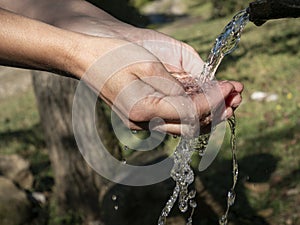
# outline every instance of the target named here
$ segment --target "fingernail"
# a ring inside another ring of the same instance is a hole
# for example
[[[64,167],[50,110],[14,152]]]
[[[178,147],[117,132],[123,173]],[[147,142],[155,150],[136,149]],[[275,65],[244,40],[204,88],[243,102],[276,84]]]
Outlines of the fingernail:
[[[222,85],[228,83],[228,81],[226,80],[224,80],[219,83],[222,84]]]
[[[227,110],[224,110],[224,111],[221,117],[221,120],[223,120],[227,119]]]
[[[235,109],[236,108],[240,105],[236,103],[232,104],[231,107]]]

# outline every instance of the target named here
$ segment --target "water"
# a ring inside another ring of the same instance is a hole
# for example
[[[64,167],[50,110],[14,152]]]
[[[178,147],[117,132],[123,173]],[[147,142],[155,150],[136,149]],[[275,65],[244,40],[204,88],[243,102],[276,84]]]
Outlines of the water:
[[[236,183],[237,185],[238,175],[238,165],[236,153],[236,138],[235,131],[236,125],[235,114],[232,118],[228,119],[228,122],[230,126],[231,132],[231,137],[230,142],[231,146],[232,158],[232,165],[233,181],[231,189],[228,191],[227,198],[227,205],[225,213],[222,216],[219,220],[219,225],[227,225],[228,221],[228,215],[230,207],[234,204],[236,196],[235,189]]]
[[[115,201],[117,200],[117,196],[116,195],[112,195],[112,200]]]
[[[111,197],[112,201],[116,204],[113,206],[114,210],[116,210],[116,212],[119,208],[118,204],[117,203],[117,196],[116,195],[112,195]]]
[[[162,225],[166,224],[166,220],[174,205],[178,200],[178,206],[181,212],[186,213],[190,207],[191,208],[191,212],[186,224],[187,225],[192,225],[192,217],[197,204],[195,200],[196,192],[195,190],[188,191],[190,185],[194,180],[194,174],[190,164],[192,154],[197,151],[201,157],[205,154],[205,150],[209,140],[209,135],[202,135],[196,139],[191,139],[186,137],[182,137],[174,153],[174,165],[171,172],[171,176],[176,184],[173,192],[163,209],[158,221],[158,225]],[[222,33],[218,36],[205,64],[201,73],[196,80],[200,85],[215,79],[215,73],[225,55],[230,54],[236,47],[240,40],[241,34],[249,19],[249,15],[246,9],[236,14],[224,29]],[[233,181],[232,186],[227,195],[227,205],[225,213],[219,220],[219,225],[227,225],[229,209],[234,203],[236,195],[234,190],[238,179],[238,167],[236,153],[235,120],[235,116],[234,116],[228,120],[231,131],[231,140]]]
[[[211,80],[215,79],[215,73],[217,69],[225,55],[229,54],[234,51],[238,44],[240,40],[241,34],[244,28],[249,20],[249,14],[246,9],[236,14],[231,21],[227,24],[222,33],[218,36],[205,64],[202,72],[198,79],[200,83],[204,83]]]

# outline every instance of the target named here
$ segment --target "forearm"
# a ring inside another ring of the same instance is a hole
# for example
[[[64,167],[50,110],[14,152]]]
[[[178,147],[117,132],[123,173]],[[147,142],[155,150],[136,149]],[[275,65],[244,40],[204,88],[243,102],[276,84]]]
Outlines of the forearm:
[[[36,19],[49,23],[54,20],[65,17],[76,16],[81,14],[93,16],[98,17],[105,19],[113,20],[114,18],[102,10],[100,10],[96,7],[89,3],[83,0],[32,0],[0,0],[0,7],[31,18]]]
[[[22,0],[24,1],[16,0],[0,0],[0,7],[30,18],[36,19],[55,26],[70,30],[77,31],[92,35],[100,36],[99,33],[104,37],[124,38],[128,34],[128,30],[135,29],[134,27],[118,20],[109,14],[86,1],[82,0]],[[96,21],[99,29],[96,32],[92,29]],[[86,26],[78,28],[78,24],[84,24]]]
[[[76,68],[76,64],[72,64],[72,60],[74,60],[74,52],[77,48],[78,43],[82,40],[82,35],[75,33],[66,31],[46,24],[17,15],[2,9],[0,9],[0,19],[1,23],[0,36],[1,41],[0,44],[0,64],[2,65],[26,68],[42,70],[54,72],[66,75],[75,74]]]

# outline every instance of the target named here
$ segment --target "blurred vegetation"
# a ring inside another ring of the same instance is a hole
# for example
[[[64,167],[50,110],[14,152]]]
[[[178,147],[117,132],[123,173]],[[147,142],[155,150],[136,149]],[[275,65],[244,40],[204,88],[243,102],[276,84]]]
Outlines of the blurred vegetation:
[[[152,2],[156,0],[130,0],[130,4],[136,8],[137,9],[141,8],[142,7],[148,3],[151,2]]]
[[[247,7],[251,1],[251,0],[244,1],[236,0],[211,0],[212,6],[210,10],[212,19],[213,18],[224,17],[243,9]],[[129,0],[130,4],[131,5],[138,9],[142,7],[148,3],[156,0]],[[192,0],[184,0],[185,3],[189,5],[190,4],[194,5],[197,4],[205,4],[209,1],[203,0],[196,0],[198,1]]]
[[[213,0],[211,1],[213,6],[212,9],[212,16],[213,18],[224,17],[229,15],[240,10],[246,8],[249,3],[248,1],[234,0]]]
[[[141,15],[136,7],[137,6],[142,6],[145,2],[146,4],[147,0],[136,1],[128,0],[112,0],[108,1],[90,0],[86,0],[89,2],[101,8],[107,12],[120,20],[133,25],[140,27],[142,27],[148,24],[148,20],[145,16]]]
[[[0,100],[0,154],[19,154],[30,162],[32,174],[35,175],[34,189],[37,191],[49,191],[53,183],[52,174],[43,135],[42,129],[39,122],[39,116],[35,101],[35,97],[32,88],[24,93],[19,93]]]
[[[300,111],[300,74],[300,41],[299,37],[300,29],[300,19],[288,19],[268,22],[261,27],[257,27],[252,24],[248,24],[243,34],[238,48],[230,55],[225,57],[216,75],[218,79],[238,80],[244,83],[243,103],[236,112],[237,118],[238,158],[240,171],[236,203],[232,208],[229,218],[237,224],[253,224],[257,225],[264,224],[276,225],[280,224],[293,225],[300,224],[300,204]],[[51,180],[51,172],[41,130],[33,92],[30,90],[25,93],[19,93],[12,97],[0,100],[0,154],[6,154],[17,153],[30,160],[35,178],[34,190],[50,191],[53,184]],[[203,59],[205,59],[215,39],[230,20],[234,13],[225,12],[225,17],[211,19],[211,10],[216,6],[206,1],[188,0],[190,17],[170,24],[163,24],[155,28],[189,44],[195,48]],[[231,157],[228,136],[226,136],[221,151],[211,167],[198,175],[208,190],[217,201],[225,207],[225,201],[226,193],[231,184]],[[250,95],[256,91],[278,94],[278,100],[269,102],[251,100]],[[205,215],[199,215],[200,219],[204,220]],[[233,1],[226,1],[230,5]]]

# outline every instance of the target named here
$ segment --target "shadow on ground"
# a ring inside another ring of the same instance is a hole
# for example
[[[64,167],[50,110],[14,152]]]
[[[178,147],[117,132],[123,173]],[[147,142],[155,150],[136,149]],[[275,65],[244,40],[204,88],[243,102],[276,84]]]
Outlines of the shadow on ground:
[[[174,182],[171,178],[161,183],[144,187],[130,187],[118,184],[114,185],[106,195],[103,202],[102,216],[106,225],[112,225],[119,224],[128,225],[141,225],[139,224],[149,225],[156,224],[160,215],[161,211],[172,192],[174,187]],[[277,160],[271,154],[255,154],[240,160],[241,170],[239,183],[236,189],[237,197],[236,203],[232,208],[230,214],[230,221],[234,224],[238,224],[249,225],[247,224],[265,225],[269,224],[266,220],[257,214],[248,201],[243,184],[247,177],[251,176],[251,182],[261,183],[268,182],[271,174],[276,169]],[[220,212],[217,209],[213,208],[216,203],[224,210],[226,199],[227,191],[231,185],[232,178],[230,169],[231,161],[227,160],[221,160],[215,163],[209,174],[198,173],[197,175],[201,182],[205,186],[201,193],[197,193],[197,200],[198,206],[193,217],[193,224],[205,225],[208,224],[217,224]],[[184,221],[188,218],[190,211],[183,214],[178,210],[178,206],[175,205],[168,219],[168,224],[180,225],[185,223]],[[214,199],[210,200],[203,198],[203,191]]]

